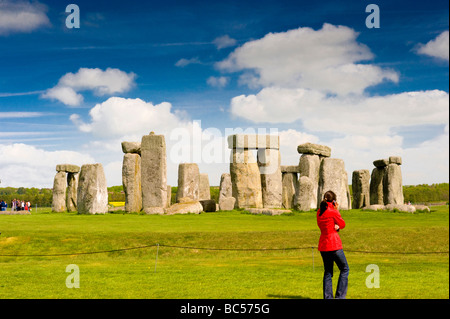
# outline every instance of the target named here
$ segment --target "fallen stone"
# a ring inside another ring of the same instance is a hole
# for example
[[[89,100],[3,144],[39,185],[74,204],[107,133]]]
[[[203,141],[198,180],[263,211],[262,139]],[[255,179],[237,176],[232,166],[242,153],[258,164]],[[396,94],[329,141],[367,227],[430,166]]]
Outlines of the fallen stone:
[[[298,153],[303,154],[310,154],[317,155],[325,157],[330,157],[331,155],[331,148],[327,146],[323,145],[316,144],[310,143],[306,143],[299,145],[297,148]]]
[[[381,205],[375,204],[374,205],[370,205],[362,208],[362,210],[373,211],[381,211],[386,210],[386,209],[385,205]]]
[[[235,206],[236,200],[234,197],[221,197],[219,203],[219,210],[224,211],[229,211],[233,210]]]
[[[197,214],[201,213],[203,211],[203,207],[199,201],[195,201],[191,200],[186,202],[178,203],[174,204],[169,207],[165,209],[165,214],[169,215],[178,214],[186,214],[190,213]]]
[[[385,204],[385,209],[390,211],[394,211],[396,210],[400,212],[404,212],[413,213],[417,210],[416,209],[413,205],[399,204],[387,204],[386,206]]]
[[[425,205],[414,205],[414,206],[416,210],[416,211],[425,212],[429,212],[431,211],[429,207]]]

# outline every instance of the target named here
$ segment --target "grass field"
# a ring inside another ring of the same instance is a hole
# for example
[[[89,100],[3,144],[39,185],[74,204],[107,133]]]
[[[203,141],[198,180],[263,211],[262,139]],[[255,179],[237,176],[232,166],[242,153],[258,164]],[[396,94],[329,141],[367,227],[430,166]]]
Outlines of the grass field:
[[[277,216],[253,215],[240,211],[165,216],[132,214],[80,215],[73,213],[55,214],[40,210],[30,215],[0,215],[0,298],[183,298],[257,299],[276,298],[322,298],[322,284],[323,264],[319,253],[316,248],[319,235],[314,213],[295,213]],[[340,232],[350,269],[348,298],[357,299],[449,298],[449,255],[429,252],[449,252],[449,211],[448,206],[432,207],[432,212],[415,214],[384,212],[342,211],[347,227]],[[376,264],[380,271],[380,288],[366,288],[366,278],[371,274],[365,270],[369,264]],[[65,270],[70,263],[79,267],[80,288],[67,289],[66,278],[71,274]],[[165,245],[205,248],[264,249],[282,249],[261,251],[245,250],[237,251],[172,248]],[[106,251],[151,245],[160,243],[156,267],[157,245],[141,249],[80,255],[76,253]],[[50,254],[71,254],[51,257],[41,256]],[[19,258],[4,255],[27,255]],[[333,282],[336,283],[338,274],[337,268]],[[425,254],[406,254],[411,252],[417,252]],[[292,250],[282,248],[305,248]]]

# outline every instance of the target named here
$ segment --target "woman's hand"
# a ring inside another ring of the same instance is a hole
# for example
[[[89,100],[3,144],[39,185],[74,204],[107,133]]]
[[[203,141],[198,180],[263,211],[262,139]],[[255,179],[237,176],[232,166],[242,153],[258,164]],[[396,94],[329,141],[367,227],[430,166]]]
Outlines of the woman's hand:
[[[339,224],[338,226],[336,223],[334,227],[336,231],[339,231]]]

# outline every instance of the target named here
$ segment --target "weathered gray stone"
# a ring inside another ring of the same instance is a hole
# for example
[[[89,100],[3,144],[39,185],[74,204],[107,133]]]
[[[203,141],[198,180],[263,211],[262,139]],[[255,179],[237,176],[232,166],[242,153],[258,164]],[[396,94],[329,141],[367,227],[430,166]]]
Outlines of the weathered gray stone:
[[[66,190],[67,184],[66,175],[65,171],[58,171],[55,176],[53,185],[52,204],[52,211],[55,212],[65,212],[66,210]]]
[[[203,207],[199,201],[188,198],[188,199],[189,200],[178,203],[176,203],[165,209],[165,213],[168,215],[179,214],[186,214],[190,213],[197,214],[201,213],[203,211]]]
[[[236,134],[228,136],[228,145],[229,149],[279,149],[279,135],[247,134]]]
[[[340,210],[346,210],[350,209],[351,205],[348,199],[348,180],[344,162],[342,159],[328,158],[324,158],[321,162],[319,174],[319,178],[318,201],[317,206],[318,208],[325,192],[330,190],[334,192],[336,195]]]
[[[218,207],[219,205],[219,210],[225,211],[229,210],[233,210],[235,205],[236,200],[232,195],[232,188],[231,175],[227,173],[223,173],[221,176],[219,194],[219,200]]]
[[[369,205],[365,207],[362,208],[362,210],[373,211],[379,211],[386,210],[386,209],[385,205],[373,204],[375,205]]]
[[[166,151],[166,147],[164,135],[155,135],[152,131],[149,135],[142,136],[141,149],[141,180],[143,204],[143,211],[148,214],[164,214],[164,209],[167,205],[167,172]]]
[[[399,156],[390,156],[389,159],[389,164],[394,164],[401,165],[402,163],[402,158]]]
[[[105,214],[108,210],[108,199],[107,184],[102,164],[86,164],[81,167],[81,172],[80,172],[77,196],[77,208],[79,214]]]
[[[201,203],[204,212],[215,212],[216,210],[216,204],[214,200],[210,199],[205,199],[207,200],[202,200],[198,201]]]
[[[386,167],[375,167],[372,171],[370,182],[370,204],[373,205],[384,205],[384,201],[383,197],[384,197],[383,187],[384,181],[383,183],[386,173]]]
[[[232,197],[232,188],[231,175],[228,173],[223,173],[221,176],[219,194],[219,203],[221,197]]]
[[[128,142],[126,141],[121,143],[123,153],[127,154],[128,153],[138,154],[141,155],[141,143],[139,142]]]
[[[331,155],[331,148],[327,146],[323,145],[316,144],[310,143],[305,143],[300,145],[299,145],[297,149],[298,153],[303,154],[308,154],[319,155],[325,157],[330,157]]]
[[[167,185],[167,200],[166,207],[170,207],[170,206],[172,203],[172,187],[169,185]]]
[[[303,206],[304,210],[317,209],[318,194],[319,180],[319,175],[321,159],[318,155],[308,154],[304,154],[300,157],[299,166],[299,172],[300,176],[304,176],[309,177],[312,184],[312,191],[310,199],[310,208],[307,209],[307,206],[305,206],[305,202],[303,202]]]
[[[58,172],[75,173],[79,173],[80,171],[80,167],[76,165],[70,164],[58,164],[56,167],[56,171]]]
[[[142,208],[142,198],[141,175],[141,158],[138,154],[130,153],[124,154],[122,170],[122,182],[125,195],[125,211],[130,212],[140,212]]]
[[[387,159],[378,159],[380,160],[375,160],[373,163],[374,166],[378,168],[382,168],[386,167],[389,163],[389,160]]]
[[[396,210],[400,212],[404,212],[413,213],[417,210],[416,209],[413,205],[399,204],[387,204],[386,206],[385,204],[385,209],[390,211],[394,211]]]
[[[202,200],[207,200],[211,199],[210,187],[208,174],[204,173],[201,173],[200,175],[199,190],[199,199]]]
[[[229,211],[233,210],[235,206],[236,200],[234,197],[221,197],[219,201],[219,210],[224,211]]]
[[[299,180],[298,181],[298,186],[296,196],[296,202],[295,206],[297,210],[302,211],[308,211],[312,209],[311,204],[311,197],[313,196],[314,186],[314,185],[311,179],[307,176],[300,176]]]
[[[257,153],[258,157],[258,164],[261,176],[261,183],[263,206],[265,208],[282,208],[282,174],[280,169],[281,157],[279,150],[271,149],[259,149]]]
[[[283,207],[287,209],[291,209],[295,207],[295,199],[298,187],[298,182],[297,173],[282,173],[282,203]]]
[[[238,149],[231,152],[230,172],[232,183],[232,188],[233,196],[236,200],[236,208],[262,208],[263,206],[262,200],[261,181],[260,172],[256,160],[250,150]]]
[[[431,211],[429,207],[425,205],[414,205],[416,211],[426,212],[430,212]]]
[[[385,205],[390,204],[404,204],[403,187],[402,182],[402,178],[401,167],[396,164],[388,164],[385,177],[383,181],[383,199]]]
[[[358,209],[362,208],[366,206],[370,205],[370,174],[369,170],[357,170],[353,171],[352,178],[353,202],[353,208]]]
[[[298,165],[297,166],[293,165],[289,165],[287,166],[281,165],[281,167],[280,168],[282,173],[299,173],[300,169]]]
[[[198,165],[195,163],[180,163],[178,169],[178,188],[176,197],[178,203],[180,198],[187,197],[191,198],[193,200],[199,200],[200,175]]]
[[[68,212],[73,212],[77,211],[77,198],[78,180],[79,174],[77,173],[68,173],[67,176],[67,184],[66,207]]]

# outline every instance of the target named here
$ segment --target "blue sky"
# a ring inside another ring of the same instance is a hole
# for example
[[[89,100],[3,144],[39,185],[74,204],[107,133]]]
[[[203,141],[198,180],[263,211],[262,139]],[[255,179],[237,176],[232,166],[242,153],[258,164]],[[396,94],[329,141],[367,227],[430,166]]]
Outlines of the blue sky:
[[[119,141],[138,138],[153,130],[168,137],[178,128],[190,130],[200,120],[202,133],[207,128],[217,128],[215,139],[220,144],[227,128],[278,129],[282,143],[282,163],[295,165],[298,161],[297,145],[307,141],[329,145],[333,150],[332,157],[344,158],[349,176],[354,169],[373,169],[372,161],[392,155],[403,156],[403,178],[405,184],[448,182],[448,14],[448,1],[322,1],[318,2],[302,1],[72,1],[80,7],[80,29],[67,29],[66,24],[65,1],[3,1],[0,5],[0,146],[3,150],[0,161],[1,186],[51,187],[55,165],[63,161],[78,164],[100,162],[104,165],[109,186],[120,184],[122,154]],[[229,169],[226,161],[210,164],[200,157],[200,170],[210,174],[211,184],[218,185],[220,174]],[[193,161],[193,149],[181,159],[170,157],[172,143],[168,143],[169,183],[176,186],[176,168],[179,160]],[[380,28],[367,28],[365,8],[372,2],[380,7]],[[98,117],[92,116],[94,108]]]

